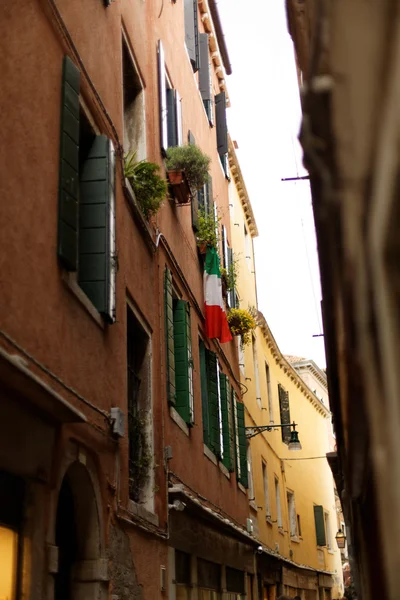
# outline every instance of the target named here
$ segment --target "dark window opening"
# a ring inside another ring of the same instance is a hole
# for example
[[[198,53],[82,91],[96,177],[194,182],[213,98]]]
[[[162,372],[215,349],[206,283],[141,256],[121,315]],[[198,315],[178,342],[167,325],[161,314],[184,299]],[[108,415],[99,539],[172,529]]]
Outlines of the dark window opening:
[[[79,130],[79,172],[80,176],[81,176],[84,163],[88,158],[90,150],[94,142],[96,136],[95,132],[86,115],[82,107],[80,107]]]
[[[238,594],[245,594],[245,583],[244,572],[230,567],[226,567],[226,588],[228,592],[235,592]]]
[[[60,492],[57,510],[56,527],[56,544],[59,550],[59,556],[58,571],[55,577],[55,600],[72,600],[72,587],[73,565],[78,561],[78,548],[76,524],[74,501],[72,489],[67,477],[65,477],[62,484]]]
[[[123,76],[124,140],[124,147],[126,151],[132,151],[137,153],[137,160],[145,159],[145,137],[144,104],[143,89],[139,76],[132,60],[130,52],[124,39],[123,38],[122,49]]]
[[[150,374],[149,337],[134,315],[131,309],[127,306],[127,344],[128,412],[129,460],[129,491],[131,499],[137,502],[143,501],[149,481],[151,462],[151,444],[149,438],[149,430],[151,423],[149,416],[150,400]]]
[[[175,579],[176,583],[190,585],[191,579],[190,575],[191,569],[191,557],[188,553],[177,550],[175,552]]]

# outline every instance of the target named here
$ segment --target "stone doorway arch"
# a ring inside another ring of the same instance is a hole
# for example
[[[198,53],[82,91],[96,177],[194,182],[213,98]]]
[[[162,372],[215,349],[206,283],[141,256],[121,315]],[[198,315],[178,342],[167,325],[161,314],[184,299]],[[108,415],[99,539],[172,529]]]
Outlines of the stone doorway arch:
[[[58,549],[58,566],[57,571],[54,575],[54,600],[101,600],[107,597],[107,561],[102,556],[100,512],[91,476],[87,468],[81,462],[73,461],[67,469],[63,478],[59,492],[55,518],[55,543]]]

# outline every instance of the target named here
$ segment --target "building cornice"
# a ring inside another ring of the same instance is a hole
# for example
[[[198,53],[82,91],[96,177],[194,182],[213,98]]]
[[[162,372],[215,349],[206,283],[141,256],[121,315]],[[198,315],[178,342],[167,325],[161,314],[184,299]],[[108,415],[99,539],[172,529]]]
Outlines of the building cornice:
[[[310,359],[294,362],[289,363],[296,369],[302,370],[306,370],[310,371],[324,388],[328,392],[327,378],[325,374],[318,366],[314,361]]]
[[[289,363],[281,352],[263,315],[259,310],[258,312],[258,325],[262,331],[265,339],[275,361],[284,372],[300,390],[318,412],[326,418],[329,418],[331,413],[328,409],[314,393],[310,389],[305,383],[293,366]]]
[[[236,153],[230,136],[228,133],[228,151],[229,167],[237,189],[239,197],[244,213],[250,234],[253,238],[258,236],[258,230],[256,222],[250,200],[244,180]]]

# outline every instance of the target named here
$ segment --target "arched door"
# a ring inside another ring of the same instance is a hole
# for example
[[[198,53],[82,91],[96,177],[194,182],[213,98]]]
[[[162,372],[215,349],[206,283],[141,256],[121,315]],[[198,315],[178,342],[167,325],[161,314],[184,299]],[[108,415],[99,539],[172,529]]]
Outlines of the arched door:
[[[68,469],[64,477],[59,493],[55,527],[55,537],[58,550],[58,571],[55,576],[54,600],[88,600],[101,598],[104,591],[104,579],[99,572],[99,567],[101,554],[99,513],[94,490],[88,470],[80,462],[74,462]]]

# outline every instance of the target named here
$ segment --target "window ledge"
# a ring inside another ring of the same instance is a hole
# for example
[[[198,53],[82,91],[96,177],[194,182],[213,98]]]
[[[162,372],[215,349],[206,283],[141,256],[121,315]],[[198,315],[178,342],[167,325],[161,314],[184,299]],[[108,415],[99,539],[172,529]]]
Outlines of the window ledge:
[[[285,534],[283,527],[279,527],[278,525],[278,531],[283,537]]]
[[[143,238],[147,245],[149,250],[154,254],[156,250],[156,245],[153,238],[153,234],[150,227],[148,223],[144,217],[142,212],[138,205],[134,192],[129,181],[125,178],[123,181],[123,189],[125,197],[133,214],[134,219],[139,228]]]
[[[298,543],[300,543],[300,540],[298,536],[290,536],[290,538],[291,542]]]
[[[135,516],[139,517],[149,522],[158,527],[159,525],[159,520],[158,515],[147,509],[142,505],[133,501],[134,500],[129,500],[128,505],[128,512]]]
[[[169,412],[172,419],[185,434],[185,435],[189,437],[190,435],[189,427],[173,406],[170,406]]]
[[[219,467],[222,473],[230,480],[230,473],[228,469],[227,469],[223,463],[219,462]]]
[[[250,500],[249,503],[250,508],[255,512],[258,513],[258,508],[254,500]]]
[[[214,453],[210,450],[206,444],[204,444],[204,455],[212,462],[217,466],[218,466],[218,462],[217,458]]]
[[[62,273],[62,279],[65,284],[68,288],[71,293],[72,293],[85,309],[87,312],[97,324],[97,325],[103,329],[105,329],[105,322],[100,314],[86,295],[80,287],[77,281],[77,276],[75,272],[70,272],[63,270]]]
[[[328,548],[328,553],[332,555],[334,555],[335,554],[334,550]]]
[[[266,517],[266,522],[271,526],[273,526],[273,522],[271,518],[270,517]]]
[[[245,494],[247,495],[247,492],[245,487],[239,482],[237,482],[237,485],[240,490]]]

